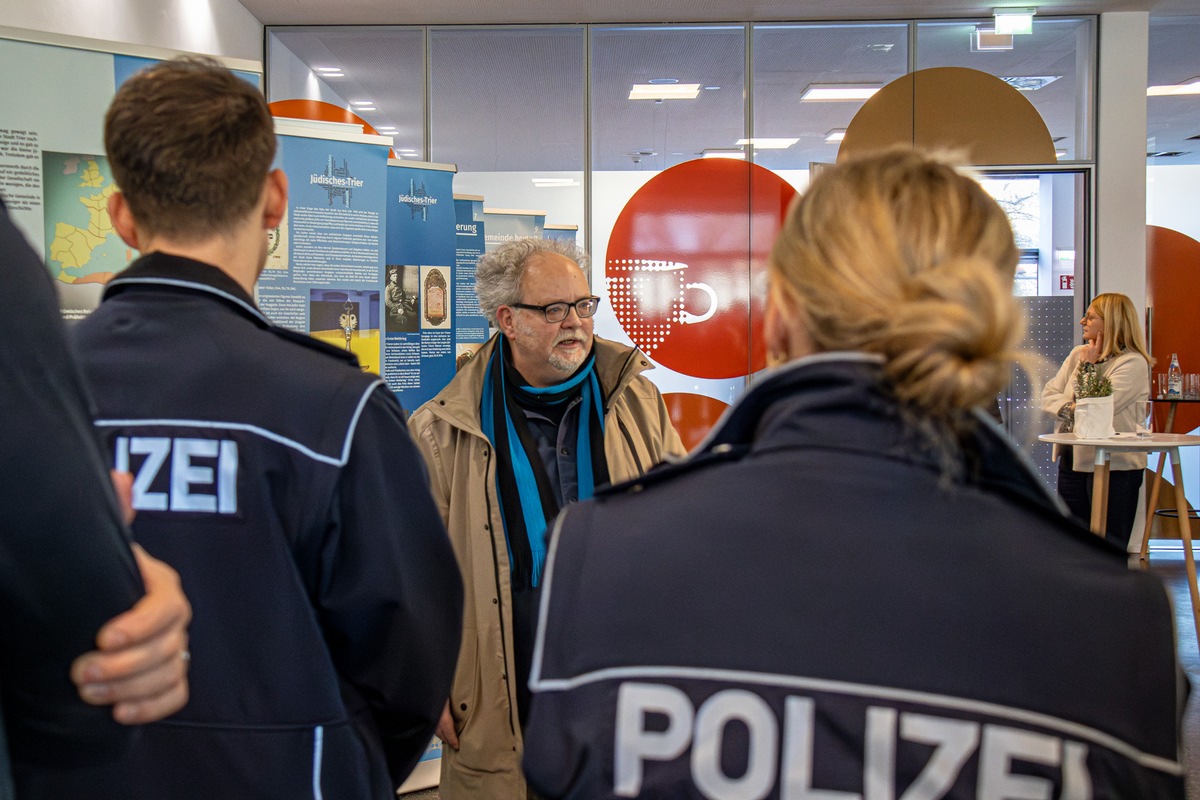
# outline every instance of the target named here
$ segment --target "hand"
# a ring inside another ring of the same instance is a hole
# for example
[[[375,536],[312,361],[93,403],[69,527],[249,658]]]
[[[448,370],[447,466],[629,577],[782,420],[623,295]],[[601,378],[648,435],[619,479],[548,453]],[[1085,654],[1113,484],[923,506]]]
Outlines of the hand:
[[[135,543],[133,550],[147,593],[132,609],[112,619],[102,627],[97,636],[97,649],[76,659],[71,669],[71,677],[84,701],[92,705],[114,705],[113,717],[122,724],[139,724],[159,720],[177,711],[186,704],[188,697],[187,671],[188,667],[187,627],[191,619],[191,608],[182,590],[178,575],[171,567],[153,558]]]
[[[1095,339],[1088,341],[1088,345],[1081,357],[1081,361],[1089,363],[1096,363],[1100,360],[1103,349],[1103,333],[1097,335]]]
[[[449,699],[447,700],[436,728],[435,733],[442,742],[455,750],[459,750],[459,741],[455,730],[454,721],[450,711]]]
[[[136,514],[132,504],[132,490],[134,478],[132,473],[119,471],[114,469],[109,474],[122,512],[123,520],[126,526],[131,525]]]

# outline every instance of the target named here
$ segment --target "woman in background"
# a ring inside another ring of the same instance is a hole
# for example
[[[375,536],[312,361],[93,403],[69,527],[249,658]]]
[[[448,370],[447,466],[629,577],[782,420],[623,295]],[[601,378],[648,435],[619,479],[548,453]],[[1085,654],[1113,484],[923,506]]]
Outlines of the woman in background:
[[[1075,379],[1080,369],[1092,369],[1113,383],[1114,429],[1119,432],[1134,432],[1144,403],[1148,400],[1151,358],[1147,351],[1134,305],[1127,296],[1117,293],[1104,293],[1095,297],[1080,322],[1085,343],[1073,349],[1042,392],[1042,409],[1059,418],[1058,431],[1072,430],[1075,405]],[[1114,452],[1111,457],[1106,531],[1104,537],[1123,550],[1127,549],[1135,519],[1147,456],[1139,452]],[[1083,521],[1090,518],[1094,448],[1079,446],[1056,447],[1058,464],[1058,491],[1073,514]]]

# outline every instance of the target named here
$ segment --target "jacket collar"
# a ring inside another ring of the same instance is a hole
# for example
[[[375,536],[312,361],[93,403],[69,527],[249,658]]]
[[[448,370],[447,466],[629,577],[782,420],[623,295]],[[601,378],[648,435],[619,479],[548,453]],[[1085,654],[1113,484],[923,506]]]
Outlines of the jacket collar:
[[[502,334],[497,333],[481,347],[443,390],[426,404],[435,412],[458,426],[481,434],[479,407],[487,365]],[[609,403],[623,391],[636,376],[654,367],[646,356],[636,349],[594,336],[595,364],[598,380]]]
[[[105,300],[131,288],[156,288],[185,293],[195,293],[216,298],[264,327],[272,327],[272,323],[259,311],[252,297],[231,277],[218,267],[185,257],[159,252],[153,252],[139,258],[107,284],[103,296]]]
[[[882,358],[866,353],[830,352],[807,357],[772,371],[728,410],[711,433],[689,457],[688,461],[799,447],[870,453],[879,457],[906,461],[933,470],[943,470],[950,456],[955,480],[1015,496],[1064,514],[1062,502],[1049,492],[1024,454],[985,411],[977,409],[965,416],[966,432],[957,438],[956,453],[946,454],[918,430],[915,413],[903,412],[887,387],[882,372]]]

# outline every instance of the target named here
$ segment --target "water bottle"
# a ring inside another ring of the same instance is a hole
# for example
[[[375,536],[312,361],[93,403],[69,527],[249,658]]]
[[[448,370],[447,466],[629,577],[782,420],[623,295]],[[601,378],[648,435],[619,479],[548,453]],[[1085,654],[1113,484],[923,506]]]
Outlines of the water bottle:
[[[1182,399],[1183,395],[1182,388],[1182,374],[1177,355],[1176,353],[1172,353],[1168,370],[1167,389],[1167,393],[1166,397],[1169,399]]]

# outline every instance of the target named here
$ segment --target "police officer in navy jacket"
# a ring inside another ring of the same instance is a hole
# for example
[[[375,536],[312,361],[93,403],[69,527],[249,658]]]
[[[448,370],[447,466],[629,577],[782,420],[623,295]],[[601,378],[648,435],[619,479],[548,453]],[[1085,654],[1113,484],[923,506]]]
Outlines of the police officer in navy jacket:
[[[134,535],[149,550],[177,566],[193,604],[191,702],[179,715],[147,728],[123,761],[68,784],[46,775],[42,796],[102,798],[390,798],[426,748],[448,690],[460,640],[461,586],[454,557],[395,397],[376,376],[362,373],[351,355],[272,325],[253,303],[252,288],[265,262],[268,231],[278,225],[286,207],[286,177],[270,168],[275,151],[273,123],[260,92],[213,62],[194,60],[158,64],[132,77],[119,90],[105,120],[106,147],[118,186],[108,206],[115,230],[144,255],[108,285],[101,306],[73,331],[84,368],[95,392],[97,425],[115,465],[133,473]]]
[[[754,386],[688,460],[565,511],[551,539],[530,685],[534,695],[526,736],[525,771],[536,792],[546,798],[788,798],[792,800],[895,800],[899,798],[1185,798],[1178,722],[1184,698],[1167,595],[1155,577],[1126,568],[1124,554],[1072,522],[981,408],[1005,384],[1023,332],[1010,284],[1018,256],[1005,215],[977,183],[936,158],[896,150],[841,164],[819,177],[789,214],[772,256],[764,338],[778,368]]]

